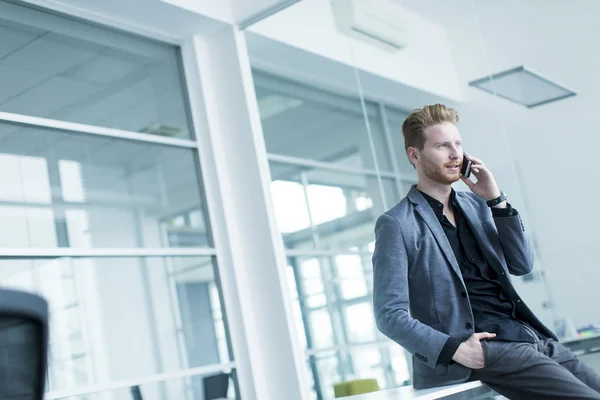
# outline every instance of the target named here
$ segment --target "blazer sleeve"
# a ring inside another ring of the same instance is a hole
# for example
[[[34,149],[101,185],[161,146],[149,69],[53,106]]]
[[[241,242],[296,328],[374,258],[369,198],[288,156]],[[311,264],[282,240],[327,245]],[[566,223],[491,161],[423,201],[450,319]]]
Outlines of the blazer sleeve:
[[[375,228],[376,243],[373,258],[373,293],[374,311],[378,329],[385,335],[400,345],[431,368],[435,367],[441,351],[449,336],[429,326],[410,316],[409,310],[408,257],[398,221],[386,213],[378,218]]]
[[[494,216],[493,218],[502,247],[509,273],[516,276],[521,276],[531,272],[534,264],[534,254],[530,243],[525,232],[523,223],[517,211],[508,216]]]

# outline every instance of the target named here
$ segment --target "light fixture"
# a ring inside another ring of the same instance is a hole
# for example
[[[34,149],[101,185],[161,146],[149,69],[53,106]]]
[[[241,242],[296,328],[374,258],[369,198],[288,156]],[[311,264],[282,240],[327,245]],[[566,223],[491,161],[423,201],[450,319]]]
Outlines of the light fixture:
[[[576,95],[576,92],[564,86],[554,82],[548,78],[523,66],[521,66],[497,73],[493,75],[470,82],[469,85],[480,89],[508,100],[525,106],[531,108],[542,105]]]
[[[270,94],[258,98],[258,103],[260,116],[263,121],[270,118],[277,116],[285,112],[301,107],[304,103],[302,100],[278,94]]]

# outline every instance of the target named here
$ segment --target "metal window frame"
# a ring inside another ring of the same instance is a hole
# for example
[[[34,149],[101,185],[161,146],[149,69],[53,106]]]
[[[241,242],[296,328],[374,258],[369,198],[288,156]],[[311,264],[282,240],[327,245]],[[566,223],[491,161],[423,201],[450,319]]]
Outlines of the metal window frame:
[[[43,259],[66,258],[129,258],[133,257],[137,258],[158,257],[201,257],[216,256],[217,252],[215,248],[68,248],[64,247],[50,248],[0,248],[0,260],[13,259]]]
[[[30,127],[41,128],[47,128],[53,130],[58,130],[76,134],[89,134],[99,136],[129,140],[147,143],[158,144],[184,148],[195,149],[198,143],[194,140],[188,139],[170,138],[146,133],[142,133],[124,130],[64,121],[13,113],[3,112],[0,111],[0,122],[3,122]]]

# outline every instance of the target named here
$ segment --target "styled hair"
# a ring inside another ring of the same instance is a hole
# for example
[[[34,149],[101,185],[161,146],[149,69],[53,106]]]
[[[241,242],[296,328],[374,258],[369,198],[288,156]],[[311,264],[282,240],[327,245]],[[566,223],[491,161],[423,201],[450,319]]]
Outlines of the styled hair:
[[[437,104],[433,105],[427,105],[420,109],[413,110],[405,120],[402,125],[402,131],[405,143],[405,150],[407,151],[409,147],[414,147],[423,150],[426,139],[425,134],[425,129],[431,126],[447,122],[456,124],[459,119],[457,111],[442,104]]]

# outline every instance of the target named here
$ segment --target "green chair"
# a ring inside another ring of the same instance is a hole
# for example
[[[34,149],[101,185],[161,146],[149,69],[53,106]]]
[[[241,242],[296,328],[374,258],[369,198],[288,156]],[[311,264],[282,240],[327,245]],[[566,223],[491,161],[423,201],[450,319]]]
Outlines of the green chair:
[[[350,381],[341,382],[334,385],[334,392],[335,398],[345,397],[348,396],[366,393],[375,392],[380,390],[378,383],[376,379],[359,379]]]

